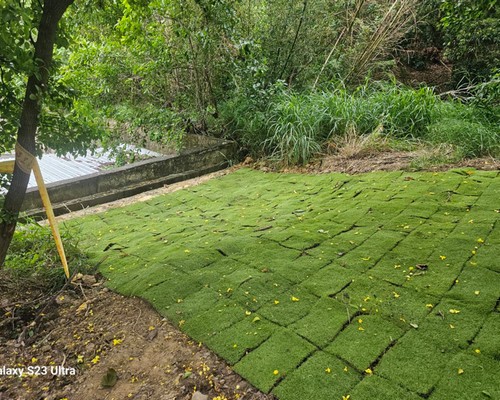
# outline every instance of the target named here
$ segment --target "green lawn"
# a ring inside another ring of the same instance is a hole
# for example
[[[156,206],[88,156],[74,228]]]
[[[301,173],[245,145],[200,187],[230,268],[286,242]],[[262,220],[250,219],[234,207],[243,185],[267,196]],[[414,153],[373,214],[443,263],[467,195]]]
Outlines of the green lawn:
[[[381,172],[352,176],[341,174],[305,175],[265,173],[245,169],[192,188],[70,222],[80,228],[84,244],[97,262],[106,256],[100,267],[111,288],[123,294],[143,297],[196,341],[202,342],[233,365],[234,370],[264,392],[271,392],[283,400],[373,399],[500,399],[500,179],[497,171],[454,170],[444,173]]]

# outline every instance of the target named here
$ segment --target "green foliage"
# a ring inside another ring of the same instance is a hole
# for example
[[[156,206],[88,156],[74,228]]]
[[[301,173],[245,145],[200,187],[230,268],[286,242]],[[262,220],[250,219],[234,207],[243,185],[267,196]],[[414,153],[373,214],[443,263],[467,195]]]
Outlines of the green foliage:
[[[26,76],[32,72],[34,67],[32,58],[34,50],[32,42],[30,41],[32,29],[36,26],[36,21],[40,18],[41,10],[39,3],[35,2],[24,5],[14,1],[1,1],[0,6],[0,47],[1,51],[0,60],[0,154],[10,151],[14,145],[18,124],[26,80]]]
[[[0,3],[0,47],[2,51],[0,58],[0,155],[12,150],[15,142],[27,79],[34,72],[34,42],[43,4],[39,2],[18,2],[7,0]],[[75,154],[85,152],[89,142],[100,137],[103,131],[101,126],[92,118],[91,110],[79,106],[74,90],[64,82],[63,77],[59,72],[59,68],[65,61],[67,54],[65,48],[68,44],[65,34],[61,32],[58,37],[48,89],[40,100],[42,104],[42,113],[40,117],[40,124],[37,135],[37,148],[39,152],[44,148],[49,147],[61,153],[71,152]]]
[[[500,60],[500,49],[498,45],[498,38],[500,34],[500,26],[498,22],[500,16],[498,0],[468,0],[462,1],[446,0],[441,3],[441,11],[443,15],[441,21],[441,28],[445,37],[447,55],[454,64],[454,75],[456,83],[464,80],[470,82],[485,81],[491,77],[493,68],[497,68]]]
[[[393,64],[390,53],[411,25],[411,16],[416,10],[423,19],[424,41],[427,45],[441,44],[441,33],[436,30],[438,20],[446,38],[449,54],[458,69],[465,68],[483,77],[492,77],[491,67],[498,62],[498,47],[491,43],[497,35],[491,21],[495,19],[497,0],[452,2],[434,0],[377,2],[345,0],[339,1],[269,0],[256,2],[223,0],[121,1],[106,0],[97,7],[90,7],[88,3],[77,3],[69,12],[63,25],[64,39],[56,50],[55,66],[47,101],[44,105],[39,136],[39,149],[50,147],[60,151],[82,152],[90,141],[98,139],[106,146],[124,138],[143,144],[148,139],[164,144],[173,141],[177,144],[184,133],[208,133],[232,137],[255,156],[273,156],[289,164],[308,162],[327,142],[352,135],[373,135],[401,139],[427,138],[430,125],[432,140],[445,140],[460,144],[457,124],[448,122],[446,132],[439,130],[439,120],[447,119],[433,112],[441,103],[428,88],[410,89],[392,82],[360,84],[366,75],[384,77]],[[0,129],[6,133],[0,141],[0,151],[11,150],[22,98],[25,77],[31,66],[29,31],[36,18],[21,26],[12,18],[19,13],[23,19],[39,14],[38,5],[33,4],[25,9],[9,0],[2,6],[0,16],[5,23],[0,32],[0,43],[7,49],[2,57],[0,95],[2,111]],[[485,118],[473,123],[471,139],[480,138],[475,150],[465,150],[464,155],[488,152],[496,138],[488,133],[498,117],[498,74],[469,91],[473,98],[470,104]],[[483,74],[476,61],[482,63],[488,71]],[[104,131],[113,131],[108,138]]]
[[[53,237],[49,227],[40,225],[33,221],[29,221],[16,229],[5,263],[5,271],[17,282],[29,282],[39,287],[45,287],[62,286],[66,279]],[[79,271],[85,273],[91,272],[86,254],[79,247],[79,241],[76,235],[62,228],[61,235],[71,272]]]
[[[473,96],[469,103],[486,119],[493,124],[500,124],[500,71],[495,69],[495,72],[491,79],[485,82],[477,84],[476,86],[471,89]]]

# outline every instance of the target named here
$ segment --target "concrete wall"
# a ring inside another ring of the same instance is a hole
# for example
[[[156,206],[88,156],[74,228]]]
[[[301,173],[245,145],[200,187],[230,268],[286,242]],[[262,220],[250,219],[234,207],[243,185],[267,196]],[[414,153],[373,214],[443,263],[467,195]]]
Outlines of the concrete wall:
[[[204,148],[196,148],[182,151],[180,155],[154,158],[82,177],[63,181],[46,185],[56,215],[137,194],[142,192],[225,168],[237,159],[237,149],[235,143],[226,141],[217,141]],[[27,190],[26,196],[22,209],[30,215],[43,215],[42,204],[37,188]]]

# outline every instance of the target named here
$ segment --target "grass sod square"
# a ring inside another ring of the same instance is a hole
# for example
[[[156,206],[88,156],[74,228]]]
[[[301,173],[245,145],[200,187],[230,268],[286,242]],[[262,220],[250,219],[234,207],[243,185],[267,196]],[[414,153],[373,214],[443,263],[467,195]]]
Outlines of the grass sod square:
[[[174,324],[178,324],[182,320],[187,320],[208,310],[216,305],[222,299],[221,295],[210,288],[206,287],[190,295],[183,299],[177,299],[177,301],[171,305],[167,305],[164,309],[158,310],[164,315],[168,317]]]
[[[375,375],[365,376],[361,382],[350,391],[350,400],[383,400],[387,399],[400,400],[420,400],[423,398],[416,394],[407,390],[396,383]]]
[[[444,352],[431,341],[416,331],[411,331],[401,338],[396,345],[389,350],[382,358],[380,362],[374,369],[374,373],[390,380],[409,390],[424,396],[427,395],[439,380],[443,371],[450,359],[455,354],[452,352]]]
[[[471,260],[471,262],[476,263],[476,266],[486,268],[497,273],[500,273],[500,259],[498,255],[500,247],[500,240],[499,242],[491,243],[489,242],[482,246],[477,250],[477,254]]]
[[[203,287],[197,278],[191,275],[177,273],[175,274],[170,274],[157,284],[150,284],[140,292],[137,295],[152,303],[157,309],[162,309],[175,303],[180,299],[183,299],[192,294],[200,290]]]
[[[473,343],[470,348],[476,355],[479,350],[479,354],[483,354],[496,360],[500,360],[500,313],[496,312],[491,312],[488,316],[483,325],[479,333],[475,338]]]
[[[348,269],[354,269],[363,272],[373,267],[376,262],[385,254],[393,248],[397,246],[397,244],[405,238],[405,235],[401,233],[388,230],[379,230],[372,235],[360,245],[339,259],[339,263]]]
[[[460,348],[463,349],[468,347],[471,342],[481,329],[489,313],[494,307],[487,311],[476,306],[454,300],[447,300],[445,299],[435,306],[432,311],[418,326],[417,332],[423,337],[432,342],[442,351],[456,351]]]
[[[317,246],[323,241],[329,239],[324,234],[318,233],[311,233],[311,231],[306,230],[302,230],[300,225],[295,225],[286,230],[290,234],[287,239],[280,242],[283,246],[301,251],[305,251],[306,250]]]
[[[175,270],[175,268],[167,264],[145,262],[129,256],[127,265],[123,263],[126,258],[113,262],[101,268],[102,274],[109,278],[108,283],[110,287],[117,289],[123,294],[134,296],[139,295],[148,289],[162,282],[169,280],[177,280],[182,281],[189,276]]]
[[[299,283],[308,279],[324,267],[328,265],[331,262],[320,257],[315,257],[305,254],[291,261],[279,259],[279,258],[268,263],[268,269],[279,274],[294,283]]]
[[[204,343],[211,349],[226,360],[232,365],[239,361],[244,355],[256,348],[266,340],[276,331],[280,329],[277,325],[273,324],[256,314],[252,313],[251,315],[246,315],[244,319],[237,323],[213,336],[208,337]]]
[[[187,272],[203,268],[221,259],[223,256],[216,251],[193,248],[193,250],[186,249],[182,252],[175,253],[168,256],[168,250],[164,256],[159,258],[167,261],[179,271]],[[185,252],[189,250],[189,254]]]
[[[370,238],[373,234],[379,230],[378,226],[363,226],[351,225],[349,230],[345,231],[325,242],[329,244],[335,248],[338,246],[344,247],[338,251],[346,254],[353,249],[357,247]],[[308,253],[315,255],[314,249]]]
[[[348,309],[346,305],[341,303],[337,300],[326,297],[320,299],[313,307],[310,313],[303,318],[289,326],[289,328],[312,343],[321,348],[327,345],[342,329],[348,322],[349,318],[355,313],[356,309]]]
[[[259,314],[263,315],[265,318],[282,326],[286,326],[304,317],[312,311],[319,298],[312,294],[306,289],[300,286],[294,286],[282,293],[278,293],[259,309]]]
[[[364,228],[356,228],[349,226],[340,234],[330,239],[323,242],[317,247],[307,250],[307,254],[319,259],[320,258],[329,261],[336,260],[343,256],[358,246],[377,230],[371,227],[368,231]]]
[[[401,328],[389,321],[377,315],[361,315],[352,319],[351,322],[329,346],[325,348],[326,352],[336,355],[343,359],[348,361],[360,371],[364,371],[382,355],[387,348],[391,344],[402,336],[404,332]]]
[[[197,277],[204,286],[210,286],[215,288],[216,290],[221,289],[224,284],[218,284],[218,282],[224,279],[228,276],[237,271],[244,270],[248,274],[243,279],[247,278],[249,275],[253,274],[253,269],[252,269],[240,262],[228,257],[223,257],[214,263],[206,265],[203,268],[188,272]]]
[[[409,217],[415,217],[420,218],[426,220],[428,219],[437,212],[439,208],[439,204],[434,202],[430,203],[422,201],[418,199],[414,199],[398,216],[404,217],[408,216]]]
[[[233,271],[229,270],[227,274],[221,274],[218,281],[216,274],[214,277],[213,273],[218,274],[216,273],[222,269],[212,265],[205,268],[206,275],[204,277],[201,273],[196,275],[203,278],[204,286],[208,281],[208,286],[218,292],[230,297],[234,291],[236,289],[241,285],[250,280],[255,276],[259,274],[259,272],[252,268],[236,262],[237,267]]]
[[[349,304],[358,308],[365,313],[382,315],[406,329],[410,323],[417,323],[427,316],[429,310],[426,304],[436,304],[437,299],[435,297],[423,294],[410,289],[396,286],[368,275],[363,275],[355,279],[352,283],[335,297],[339,299],[349,299]]]
[[[341,399],[349,394],[354,386],[361,380],[361,376],[351,368],[346,368],[345,363],[334,356],[321,351],[315,353],[294,371],[285,378],[272,392],[281,399],[294,400],[324,400]]]
[[[429,399],[432,400],[448,400],[465,399],[469,400],[496,399],[500,399],[500,384],[499,361],[482,355],[472,354],[465,352],[461,352],[454,357],[443,369],[440,373],[441,378],[435,389]]]
[[[490,197],[487,203],[483,205],[483,202],[479,203],[479,201],[475,202],[471,208],[469,212],[467,212],[467,217],[469,217],[468,221],[472,220],[474,224],[488,224],[492,222],[492,217],[495,212],[495,205],[498,201],[498,193],[495,199]]]
[[[443,295],[452,286],[462,269],[462,263],[450,263],[447,259],[441,260],[440,251],[429,256],[428,260],[421,264],[414,264],[403,270],[406,278],[402,285],[406,288],[410,288],[420,292],[438,297]]]
[[[275,300],[276,295],[284,292],[289,289],[292,285],[289,280],[276,273],[268,272],[256,272],[251,279],[246,280],[240,285],[232,291],[224,293],[223,292],[219,293],[228,297],[237,302],[250,311],[256,311],[266,304],[269,304]]]
[[[292,371],[308,356],[317,349],[315,347],[289,330],[285,329],[280,329],[266,341],[257,348],[242,358],[233,368],[235,372],[251,382],[256,387],[264,392],[269,392],[276,383]]]
[[[486,189],[490,182],[482,182],[473,178],[468,179],[463,179],[458,187],[455,191],[460,194],[468,196],[480,196],[483,190]]]
[[[454,285],[443,297],[447,299],[454,299],[462,301],[468,305],[474,305],[474,307],[489,311],[493,310],[494,306],[500,295],[500,274],[492,271],[486,268],[481,268],[476,265],[472,265],[468,261]]]
[[[202,343],[206,342],[209,338],[218,334],[224,331],[233,325],[242,320],[246,317],[245,310],[236,303],[224,299],[218,301],[214,304],[206,311],[180,322],[179,323],[180,328],[192,338]]]
[[[312,293],[318,296],[330,296],[338,293],[353,281],[353,279],[361,274],[357,271],[350,270],[337,264],[338,262],[325,267],[304,281],[301,285],[308,289]]]

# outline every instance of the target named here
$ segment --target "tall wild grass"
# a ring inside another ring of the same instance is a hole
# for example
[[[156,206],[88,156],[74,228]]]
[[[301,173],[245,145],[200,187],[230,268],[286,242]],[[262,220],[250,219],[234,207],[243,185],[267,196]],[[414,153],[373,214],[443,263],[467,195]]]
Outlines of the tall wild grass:
[[[359,86],[352,91],[340,83],[329,90],[301,93],[296,93],[285,88],[263,95],[256,101],[248,97],[235,97],[223,106],[223,115],[232,131],[250,151],[259,156],[268,155],[287,164],[305,164],[316,154],[320,152],[325,143],[339,141],[347,135],[369,135],[374,133],[401,140],[421,140],[436,143],[449,143],[455,145],[464,158],[498,153],[499,135],[498,129],[489,117],[477,107],[454,102],[440,100],[430,88],[411,89],[394,82],[377,82]]]

